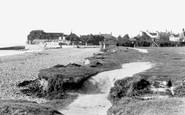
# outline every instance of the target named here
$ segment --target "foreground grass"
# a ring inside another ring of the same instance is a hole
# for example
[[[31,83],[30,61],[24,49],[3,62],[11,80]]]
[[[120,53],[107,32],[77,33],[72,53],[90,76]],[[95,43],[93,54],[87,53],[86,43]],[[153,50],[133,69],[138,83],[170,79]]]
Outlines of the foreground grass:
[[[110,59],[114,60],[121,65],[121,64],[125,63],[134,62],[150,62],[155,64],[155,67],[144,72],[143,74],[150,75],[158,76],[158,79],[165,79],[167,78],[172,79],[173,82],[175,82],[179,80],[185,79],[185,48],[183,47],[177,47],[179,48],[173,47],[159,48],[155,47],[151,48],[144,48],[146,49],[150,52],[148,53],[141,53],[137,51],[131,49],[125,50],[125,48],[121,47],[116,47],[118,48],[114,48],[119,52],[109,56]]]
[[[169,78],[170,79],[174,82],[181,81],[184,79],[185,79],[185,48],[183,47],[177,47],[179,48],[173,47],[167,47],[165,48],[148,48],[148,50],[150,53],[144,56],[143,59],[144,60],[149,61],[156,64],[157,65],[153,68],[145,72],[145,74],[150,75],[154,75],[158,76],[158,79],[165,79]]]

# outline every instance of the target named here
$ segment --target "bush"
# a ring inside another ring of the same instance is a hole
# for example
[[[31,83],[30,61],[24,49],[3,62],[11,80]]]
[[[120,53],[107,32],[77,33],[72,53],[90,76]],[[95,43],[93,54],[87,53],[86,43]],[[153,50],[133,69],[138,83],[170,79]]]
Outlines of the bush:
[[[133,47],[134,44],[132,44],[134,43],[130,41],[130,38],[128,34],[127,33],[124,37],[118,36],[117,46],[124,46],[129,47]]]
[[[140,76],[137,78],[132,77],[128,77],[126,78],[121,80],[117,80],[114,84],[114,87],[112,87],[109,95],[109,100],[113,103],[115,103],[121,99],[121,98],[126,97],[131,97],[140,96],[146,94],[151,93],[149,89],[150,83],[149,81]]]
[[[175,88],[174,93],[175,96],[180,97],[184,97],[185,95],[185,86],[183,85],[181,86],[177,86],[179,87]]]

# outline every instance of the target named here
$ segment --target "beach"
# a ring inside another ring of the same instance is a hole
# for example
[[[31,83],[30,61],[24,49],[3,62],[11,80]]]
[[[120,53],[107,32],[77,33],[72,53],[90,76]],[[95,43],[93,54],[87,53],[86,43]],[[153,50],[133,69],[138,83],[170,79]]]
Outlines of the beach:
[[[37,78],[39,70],[42,69],[48,68],[58,64],[62,64],[65,65],[71,63],[83,64],[85,59],[85,58],[93,56],[93,53],[97,53],[99,52],[99,48],[68,48],[64,49],[51,49],[38,52],[25,52],[21,54],[12,55],[8,56],[1,56],[0,59],[0,71],[1,69],[0,76],[0,95],[1,99],[5,100],[14,99],[25,99],[29,100],[30,98],[23,95],[16,86],[19,83],[25,80],[32,80]]]

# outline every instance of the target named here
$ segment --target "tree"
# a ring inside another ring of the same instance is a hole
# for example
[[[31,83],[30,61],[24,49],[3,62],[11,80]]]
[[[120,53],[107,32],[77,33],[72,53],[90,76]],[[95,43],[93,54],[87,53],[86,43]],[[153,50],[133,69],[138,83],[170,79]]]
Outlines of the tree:
[[[144,32],[142,32],[142,35],[139,35],[134,38],[138,41],[137,42],[138,46],[146,46],[144,47],[148,46],[147,47],[151,45],[152,41],[152,38],[149,36]]]
[[[81,37],[79,38],[81,42],[87,46],[89,41],[92,37],[91,35],[81,35],[83,36],[79,36]]]
[[[71,44],[70,42],[71,45],[74,44],[78,43],[80,40],[78,36],[76,34],[72,33],[66,37],[66,40],[70,40]]]
[[[46,34],[45,36],[48,42],[49,41],[51,40],[51,35],[50,34]]]
[[[121,46],[130,46],[131,45],[131,41],[129,40],[130,38],[128,34],[124,35],[124,37],[118,36],[118,45]]]
[[[92,44],[93,45],[99,45],[100,42],[104,41],[104,37],[100,35],[92,35],[91,33],[90,37],[91,36],[89,40],[88,39],[88,43]]]

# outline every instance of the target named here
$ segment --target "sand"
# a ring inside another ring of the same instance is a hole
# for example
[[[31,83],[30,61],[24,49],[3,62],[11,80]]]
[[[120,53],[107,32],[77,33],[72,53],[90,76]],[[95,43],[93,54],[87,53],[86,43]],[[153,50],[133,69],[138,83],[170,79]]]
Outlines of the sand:
[[[121,69],[114,70],[110,71],[103,72],[98,74],[91,79],[91,84],[94,84],[95,87],[99,89],[100,89],[101,93],[93,94],[87,94],[81,95],[72,103],[65,109],[64,110],[60,110],[60,112],[66,115],[105,115],[107,114],[107,110],[112,106],[110,102],[107,98],[110,91],[110,88],[113,87],[115,81],[119,79],[122,79],[129,76],[133,76],[134,74],[142,72],[152,67],[154,65],[148,62],[134,62],[132,63],[123,64]]]
[[[65,65],[71,63],[83,64],[85,58],[93,56],[93,53],[97,53],[99,52],[99,48],[66,48],[64,49],[52,49],[39,52],[27,52],[23,54],[16,55],[10,56],[4,56],[0,57],[0,98],[5,100],[12,99],[24,99],[29,100],[29,98],[21,94],[16,86],[16,84],[17,84],[25,80],[29,80],[37,78],[38,73],[40,69],[43,69],[51,67],[57,64],[63,64]]]

